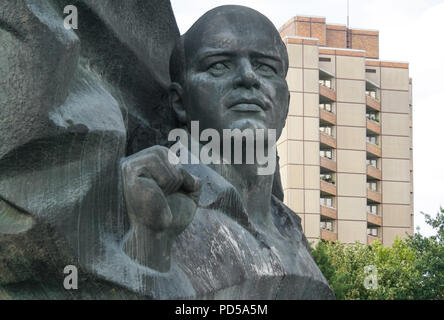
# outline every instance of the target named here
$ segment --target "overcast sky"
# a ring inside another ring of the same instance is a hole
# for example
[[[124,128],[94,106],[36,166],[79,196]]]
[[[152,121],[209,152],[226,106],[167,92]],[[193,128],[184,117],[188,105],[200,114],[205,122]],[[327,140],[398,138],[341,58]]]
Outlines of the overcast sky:
[[[444,80],[444,43],[443,39],[444,25],[444,0],[425,0],[421,1],[403,0],[350,0],[350,26],[356,28],[375,29],[380,31],[380,60],[406,61],[410,63],[410,75],[413,79],[413,109],[414,179],[415,226],[420,226],[422,234],[430,235],[431,231],[424,222],[421,211],[434,215],[444,203],[444,145],[442,141],[444,129]],[[185,32],[197,18],[210,9],[220,5],[231,4],[245,5],[255,9],[267,16],[278,28],[295,15],[310,15],[326,17],[328,23],[347,24],[347,0],[312,0],[308,1],[290,0],[171,0],[173,8],[181,33]]]

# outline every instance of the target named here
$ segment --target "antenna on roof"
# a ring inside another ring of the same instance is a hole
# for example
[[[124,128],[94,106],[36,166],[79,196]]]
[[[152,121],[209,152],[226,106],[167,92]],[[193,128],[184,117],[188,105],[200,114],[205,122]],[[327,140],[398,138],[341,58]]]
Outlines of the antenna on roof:
[[[349,0],[347,0],[347,21],[346,38],[346,47],[349,48],[350,48],[350,39],[351,41],[350,37],[349,24]]]
[[[347,0],[347,30],[349,27],[349,0]]]

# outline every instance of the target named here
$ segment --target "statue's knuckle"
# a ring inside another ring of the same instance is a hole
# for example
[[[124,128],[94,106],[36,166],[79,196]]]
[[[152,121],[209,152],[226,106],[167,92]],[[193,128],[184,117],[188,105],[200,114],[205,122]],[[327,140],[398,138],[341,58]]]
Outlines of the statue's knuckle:
[[[130,161],[126,160],[124,161],[123,161],[121,165],[121,169],[124,175],[127,176],[128,176],[131,170],[131,166]]]
[[[159,145],[156,145],[150,148],[150,149],[153,153],[160,154],[163,152],[163,147]]]
[[[169,151],[166,147],[162,146],[158,146],[157,152],[161,158],[162,157],[164,159],[168,159],[168,151]]]

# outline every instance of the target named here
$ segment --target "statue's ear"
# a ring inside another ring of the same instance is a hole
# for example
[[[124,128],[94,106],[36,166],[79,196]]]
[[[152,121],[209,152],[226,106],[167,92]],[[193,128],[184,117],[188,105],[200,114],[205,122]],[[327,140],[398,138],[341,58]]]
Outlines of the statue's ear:
[[[173,82],[170,86],[169,93],[169,97],[170,105],[173,109],[176,115],[176,116],[180,123],[185,124],[186,122],[186,111],[183,99],[183,89],[181,85],[179,83]]]

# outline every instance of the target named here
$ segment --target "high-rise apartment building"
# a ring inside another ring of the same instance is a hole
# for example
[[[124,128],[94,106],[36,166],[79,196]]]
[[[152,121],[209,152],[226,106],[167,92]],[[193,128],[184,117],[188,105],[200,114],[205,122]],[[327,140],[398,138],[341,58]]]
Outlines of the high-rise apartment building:
[[[396,236],[402,237],[413,232],[413,177],[412,154],[412,88],[408,63],[383,61],[379,60],[379,31],[350,29],[345,26],[326,23],[325,18],[296,16],[279,29],[288,49],[290,66],[287,79],[291,95],[289,113],[285,129],[278,143],[281,175],[285,197],[285,203],[301,216],[305,235],[311,242],[318,239],[337,240],[344,243],[370,243],[379,237],[384,245],[391,245]]]

